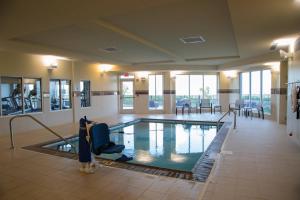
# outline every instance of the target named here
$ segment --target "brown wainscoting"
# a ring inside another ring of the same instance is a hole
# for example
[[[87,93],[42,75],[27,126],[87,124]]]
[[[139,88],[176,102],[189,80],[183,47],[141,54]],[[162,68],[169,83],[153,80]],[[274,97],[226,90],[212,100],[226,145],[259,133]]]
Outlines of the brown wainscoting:
[[[76,97],[80,97],[81,96],[81,92],[79,91],[73,91],[73,96]]]
[[[92,91],[91,94],[93,96],[103,96],[114,95],[118,95],[118,91]]]
[[[271,94],[273,94],[286,95],[287,93],[287,88],[272,88],[271,90]]]
[[[240,90],[238,89],[218,89],[218,93],[235,93],[239,94],[240,92]]]
[[[149,94],[148,90],[136,90],[135,93],[137,95],[148,95]]]
[[[137,95],[148,95],[149,93],[149,91],[147,90],[136,90],[135,93]],[[175,94],[175,90],[165,90],[164,89],[163,94]]]
[[[175,94],[176,93],[175,90],[165,90],[164,89],[163,94]]]

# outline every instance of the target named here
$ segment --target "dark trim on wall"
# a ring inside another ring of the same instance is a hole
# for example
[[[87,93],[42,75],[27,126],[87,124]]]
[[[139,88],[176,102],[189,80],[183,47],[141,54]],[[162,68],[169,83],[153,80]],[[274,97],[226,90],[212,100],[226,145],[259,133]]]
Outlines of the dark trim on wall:
[[[239,94],[240,92],[240,90],[238,89],[218,89],[218,93],[234,93]]]
[[[287,88],[272,88],[271,90],[271,94],[273,94],[286,95],[287,93]]]
[[[165,90],[164,89],[163,94],[175,94],[176,93],[175,90]]]
[[[137,95],[149,95],[149,91],[147,90],[136,90],[135,93]],[[175,90],[165,90],[164,89],[163,94],[175,94]]]
[[[103,96],[114,95],[118,95],[118,92],[116,91],[92,91],[91,94],[91,96]]]
[[[135,93],[137,95],[148,95],[149,94],[148,90],[136,90]]]
[[[73,91],[73,96],[76,97],[80,97],[81,93],[80,91]]]

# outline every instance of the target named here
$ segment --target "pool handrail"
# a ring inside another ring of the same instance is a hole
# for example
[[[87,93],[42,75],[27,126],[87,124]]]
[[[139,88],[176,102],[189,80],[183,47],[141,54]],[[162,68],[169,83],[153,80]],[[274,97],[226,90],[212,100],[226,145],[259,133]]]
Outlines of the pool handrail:
[[[234,129],[236,129],[236,117],[237,113],[236,110],[230,109],[228,111],[221,116],[217,122],[217,128],[219,131],[219,127],[221,120],[228,114],[229,116],[231,111],[232,112],[234,113]]]
[[[23,118],[27,117],[31,119],[40,125],[53,134],[62,140],[67,144],[71,145],[71,146],[74,150],[74,151],[76,155],[76,150],[75,146],[71,144],[71,143],[66,140],[68,139],[66,139],[56,132],[40,121],[36,118],[31,115],[26,114],[24,115],[17,115],[12,117],[9,122],[10,132],[10,137],[11,147],[9,148],[13,149],[15,148],[13,134],[13,130],[12,123],[14,119],[19,118]]]

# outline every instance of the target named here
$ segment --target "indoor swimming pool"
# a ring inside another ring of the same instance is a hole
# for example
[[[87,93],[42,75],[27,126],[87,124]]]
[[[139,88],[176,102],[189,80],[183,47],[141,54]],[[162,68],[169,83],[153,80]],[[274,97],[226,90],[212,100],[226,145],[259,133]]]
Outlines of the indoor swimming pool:
[[[143,165],[165,169],[177,170],[187,172],[191,172],[198,161],[214,139],[217,133],[217,128],[215,124],[191,122],[187,123],[180,122],[160,121],[141,120],[134,123],[130,123],[123,127],[112,127],[111,130],[110,139],[117,144],[121,144],[126,145],[123,154],[134,158],[133,160],[126,162],[129,163]],[[56,142],[42,146],[44,148],[67,152],[72,152],[72,149],[70,145],[63,142]],[[115,161],[121,154],[102,154],[98,157]],[[78,151],[78,137],[69,138],[69,142],[75,146]]]

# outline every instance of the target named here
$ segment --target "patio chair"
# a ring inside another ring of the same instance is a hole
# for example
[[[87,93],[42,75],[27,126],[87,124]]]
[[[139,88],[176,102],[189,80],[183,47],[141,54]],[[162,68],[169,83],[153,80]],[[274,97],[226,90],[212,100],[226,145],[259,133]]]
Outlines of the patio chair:
[[[189,99],[181,99],[177,101],[176,102],[176,116],[177,114],[179,109],[181,109],[182,113],[183,115],[186,108],[189,114],[191,111],[191,103]]]
[[[236,100],[234,104],[229,104],[229,110],[238,110],[239,115],[240,117],[240,113],[242,109],[243,109],[245,104],[244,105],[244,100],[242,99],[240,100]],[[230,112],[229,113],[230,115]]]
[[[199,111],[201,115],[201,113],[203,108],[206,108],[210,109],[211,115],[212,113],[212,103],[210,99],[201,99],[199,106]]]
[[[256,107],[258,114],[259,119],[261,115],[263,120],[264,118],[264,109],[262,104],[260,103],[258,103]]]
[[[156,109],[154,108],[158,108],[158,103],[156,101],[152,100],[150,100],[149,103],[149,108]]]

